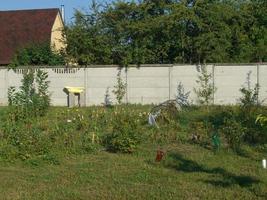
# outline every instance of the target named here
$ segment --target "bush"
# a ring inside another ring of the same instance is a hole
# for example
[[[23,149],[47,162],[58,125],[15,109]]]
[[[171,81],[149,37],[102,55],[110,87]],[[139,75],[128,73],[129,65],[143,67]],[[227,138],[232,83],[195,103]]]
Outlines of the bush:
[[[258,96],[259,98],[259,91],[260,87],[259,84],[255,84],[254,88],[251,88],[251,75],[252,71],[248,72],[246,80],[246,85],[241,87],[240,90],[240,91],[242,95],[240,99],[239,100],[241,104],[241,107],[247,110],[254,106],[259,105]]]
[[[39,69],[38,68],[37,73],[35,73],[34,69],[28,69],[26,73],[23,75],[22,84],[18,91],[13,87],[8,88],[8,98],[10,109],[16,119],[23,119],[31,117],[42,116],[46,113],[49,107],[50,103],[50,95],[48,91],[49,83],[47,80],[48,76],[47,72],[45,72]],[[36,88],[35,86],[36,83]]]
[[[121,112],[122,113],[117,113],[114,118],[113,123],[112,132],[106,136],[104,140],[107,148],[110,151],[114,152],[131,153],[135,150],[139,142],[140,142],[141,136],[139,132],[138,122],[127,113]]]
[[[224,125],[222,129],[221,130],[225,137],[226,137],[227,141],[227,142],[232,149],[236,151],[240,149],[240,146],[244,138],[246,130],[247,129],[243,127],[242,124],[234,119],[226,119],[224,123]]]
[[[24,66],[37,65],[41,66],[46,65],[52,66],[65,64],[63,56],[57,53],[52,50],[49,43],[45,43],[43,44],[34,44],[27,47],[19,50],[16,54],[12,60],[11,64],[8,66],[11,68],[15,68],[18,66]]]
[[[226,119],[232,119],[233,116],[237,116],[238,114],[238,109],[234,107],[224,106],[213,106],[209,111],[207,118],[208,122],[212,124],[215,129],[220,129],[224,124]]]
[[[176,94],[177,92],[176,99],[175,97],[177,103],[182,107],[183,106],[189,106],[190,104],[189,100],[190,90],[189,92],[185,92],[183,84],[180,81],[177,87],[177,91]]]
[[[117,83],[114,87],[114,90],[112,91],[116,97],[118,104],[121,104],[124,96],[125,96],[125,95],[127,91],[127,84],[123,82],[122,78],[121,77],[121,68],[118,72],[117,77]]]
[[[225,124],[225,123],[232,120],[239,123],[243,128],[244,130],[244,134],[242,138],[243,141],[249,144],[261,144],[266,142],[267,140],[267,130],[263,127],[259,126],[261,125],[255,122],[256,119],[259,114],[259,113],[263,112],[264,107],[252,105],[246,108],[242,106],[231,106],[224,107],[226,106],[221,106],[211,107],[210,112],[207,117],[208,121],[213,125],[216,130],[221,129],[228,125]]]
[[[198,98],[198,103],[201,105],[210,105],[213,101],[215,91],[216,93],[216,89],[214,86],[212,82],[212,74],[208,73],[207,68],[205,65],[199,67],[199,71],[198,80],[196,80],[196,82],[199,86],[198,88],[194,88],[194,91]]]
[[[18,121],[6,121],[2,127],[3,135],[1,139],[3,145],[1,148],[3,157],[5,150],[11,151],[8,154],[10,159],[15,158],[24,160],[32,158],[32,156],[43,155],[49,153],[51,150],[52,144],[47,135],[43,132],[35,121],[22,122]],[[12,156],[9,154],[13,151]]]

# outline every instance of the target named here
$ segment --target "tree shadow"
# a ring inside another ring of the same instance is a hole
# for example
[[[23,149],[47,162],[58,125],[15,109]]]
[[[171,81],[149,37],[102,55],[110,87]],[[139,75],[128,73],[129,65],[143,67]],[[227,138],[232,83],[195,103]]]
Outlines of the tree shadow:
[[[249,176],[239,176],[227,171],[224,169],[219,167],[217,168],[209,168],[194,161],[185,158],[181,155],[176,153],[170,153],[168,156],[175,162],[169,163],[168,162],[165,166],[169,168],[176,169],[174,170],[181,171],[191,173],[196,172],[212,174],[220,175],[222,178],[222,180],[200,180],[203,182],[211,184],[215,186],[224,187],[228,187],[232,185],[237,184],[241,187],[248,187],[254,184],[258,184],[261,181],[256,178]]]
[[[235,150],[237,151],[235,152],[238,156],[249,159],[253,161],[261,161],[261,159],[259,159],[257,155],[254,155],[247,151],[248,150],[241,149],[237,149],[239,150]]]

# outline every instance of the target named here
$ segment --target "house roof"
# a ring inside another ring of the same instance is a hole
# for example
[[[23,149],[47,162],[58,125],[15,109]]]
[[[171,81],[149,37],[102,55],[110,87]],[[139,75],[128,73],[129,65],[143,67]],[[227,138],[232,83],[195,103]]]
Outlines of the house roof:
[[[17,50],[31,44],[35,43],[39,43],[50,42],[51,38],[51,33],[54,22],[58,13],[59,13],[59,9],[38,9],[34,10],[22,10],[4,11],[0,11],[0,65],[9,64],[12,58]]]

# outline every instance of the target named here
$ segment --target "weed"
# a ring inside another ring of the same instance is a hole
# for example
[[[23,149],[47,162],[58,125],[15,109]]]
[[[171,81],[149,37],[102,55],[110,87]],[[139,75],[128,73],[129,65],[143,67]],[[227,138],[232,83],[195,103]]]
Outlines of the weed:
[[[118,72],[117,77],[117,86],[116,84],[113,91],[112,91],[116,97],[118,104],[121,104],[122,102],[122,100],[126,93],[126,87],[127,87],[126,83],[124,83],[121,77],[121,68]]]

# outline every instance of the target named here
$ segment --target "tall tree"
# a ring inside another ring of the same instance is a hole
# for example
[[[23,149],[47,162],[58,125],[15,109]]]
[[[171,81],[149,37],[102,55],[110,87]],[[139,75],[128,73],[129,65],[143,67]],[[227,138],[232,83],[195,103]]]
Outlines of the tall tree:
[[[80,64],[117,64],[121,65],[149,63],[176,63],[231,62],[251,62],[266,61],[267,54],[266,13],[266,0],[158,0],[120,1],[111,2],[105,7],[100,8],[97,4],[93,3],[89,13],[84,13],[80,11],[76,11],[74,23],[67,30],[67,37],[68,41],[67,54],[74,60]]]

